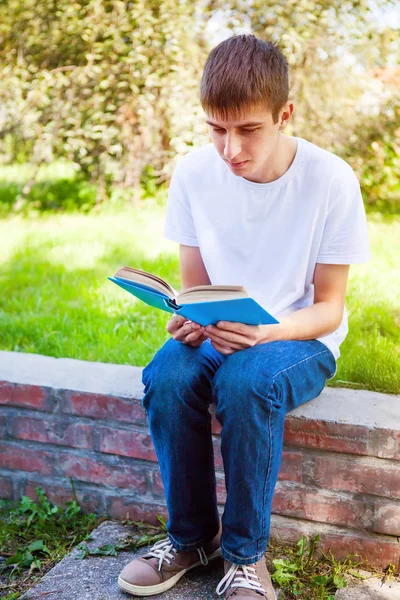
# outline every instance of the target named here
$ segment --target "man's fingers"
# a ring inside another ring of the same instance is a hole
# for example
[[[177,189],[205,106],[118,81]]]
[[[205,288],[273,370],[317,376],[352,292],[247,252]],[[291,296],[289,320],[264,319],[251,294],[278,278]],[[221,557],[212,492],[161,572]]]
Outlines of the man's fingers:
[[[220,345],[230,347],[237,349],[242,349],[244,344],[242,344],[238,342],[230,340],[232,339],[227,339],[228,335],[227,337],[221,337],[221,336],[214,333],[207,333],[207,331],[206,330],[206,334],[210,337],[212,341],[214,341]]]
[[[201,328],[188,334],[184,340],[186,342],[191,342],[195,341],[204,335],[204,328]]]
[[[229,355],[234,353],[235,351],[234,349],[225,347],[212,340],[211,342],[214,348],[219,352],[225,355]]]
[[[218,328],[214,326],[210,328],[206,327],[206,334],[212,339],[222,342],[227,345],[241,349],[252,346],[252,340],[247,336],[242,335],[231,331],[225,331]]]

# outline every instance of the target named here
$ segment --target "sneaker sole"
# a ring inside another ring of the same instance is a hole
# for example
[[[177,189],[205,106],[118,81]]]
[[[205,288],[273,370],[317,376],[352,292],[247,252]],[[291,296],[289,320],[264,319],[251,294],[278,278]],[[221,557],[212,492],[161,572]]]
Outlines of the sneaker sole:
[[[139,586],[128,583],[119,576],[118,579],[118,586],[123,590],[135,596],[150,596],[165,592],[174,586],[185,573],[198,566],[202,565],[201,561],[198,561],[186,569],[184,569],[166,581],[156,585],[150,586]],[[220,547],[215,552],[207,557],[209,561],[213,560],[222,556]]]

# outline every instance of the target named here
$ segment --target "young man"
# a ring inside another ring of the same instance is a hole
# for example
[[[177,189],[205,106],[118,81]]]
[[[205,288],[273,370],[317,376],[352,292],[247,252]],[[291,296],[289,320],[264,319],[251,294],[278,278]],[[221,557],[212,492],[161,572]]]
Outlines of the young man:
[[[225,574],[217,588],[217,593],[233,600],[276,599],[264,558],[269,536],[271,505],[281,461],[285,413],[319,395],[327,380],[335,375],[340,344],[347,334],[347,318],[344,303],[349,265],[369,260],[366,219],[359,184],[350,166],[340,158],[303,139],[282,134],[293,112],[293,103],[288,100],[288,64],[276,45],[245,34],[223,41],[208,56],[201,83],[201,101],[207,117],[212,143],[188,153],[178,164],[172,177],[164,236],[180,244],[182,288],[209,283],[239,285],[278,319],[279,324],[254,326],[228,322],[203,327],[175,315],[166,325],[171,337],[142,372],[145,389],[143,404],[148,414],[150,430],[159,461],[169,514],[168,536],[143,557],[128,564],[119,575],[119,586],[135,596],[156,594],[171,588],[187,570],[223,555]],[[221,526],[217,506],[209,408],[211,401],[216,403],[216,415],[222,426],[221,440],[227,495]]]

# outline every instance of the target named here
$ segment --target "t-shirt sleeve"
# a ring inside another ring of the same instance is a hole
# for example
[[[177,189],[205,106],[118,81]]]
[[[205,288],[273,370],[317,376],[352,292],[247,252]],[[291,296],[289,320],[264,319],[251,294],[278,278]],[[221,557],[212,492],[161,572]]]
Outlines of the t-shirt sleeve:
[[[191,208],[187,192],[183,182],[178,163],[173,172],[168,193],[167,209],[164,227],[163,236],[168,239],[179,243],[183,245],[194,246],[199,246],[193,220]]]
[[[366,215],[359,183],[353,170],[349,167],[346,171],[345,176],[338,177],[333,181],[330,192],[328,210],[318,255],[316,263],[333,264],[347,264],[367,262],[370,258],[370,253]]]

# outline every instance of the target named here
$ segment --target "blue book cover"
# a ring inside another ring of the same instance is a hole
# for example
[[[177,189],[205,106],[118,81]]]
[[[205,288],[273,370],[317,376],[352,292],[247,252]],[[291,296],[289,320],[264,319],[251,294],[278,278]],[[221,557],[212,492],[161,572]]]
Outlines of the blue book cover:
[[[244,298],[183,304],[179,305],[165,294],[141,283],[135,282],[115,276],[108,279],[144,302],[149,305],[160,309],[170,313],[174,313],[184,317],[203,326],[210,324],[215,324],[219,321],[239,322],[250,325],[271,324],[278,323],[278,321],[252,298]]]

